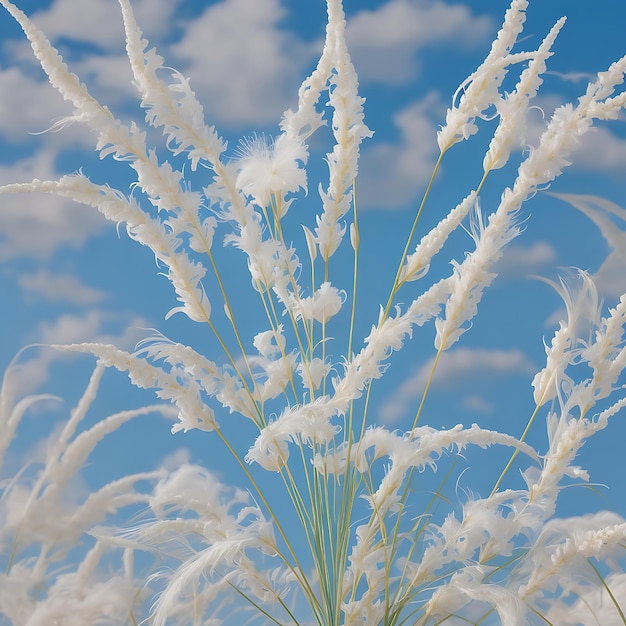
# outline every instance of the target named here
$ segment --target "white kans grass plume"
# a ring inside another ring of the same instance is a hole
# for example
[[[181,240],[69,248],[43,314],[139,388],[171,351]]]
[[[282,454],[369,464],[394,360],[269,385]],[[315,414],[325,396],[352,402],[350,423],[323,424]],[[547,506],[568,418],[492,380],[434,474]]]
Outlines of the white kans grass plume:
[[[625,57],[600,74],[576,103],[558,107],[537,144],[521,161],[516,177],[493,212],[485,214],[478,201],[489,172],[503,166],[524,143],[525,121],[563,20],[559,20],[536,51],[511,52],[521,35],[528,1],[514,0],[486,60],[459,88],[438,135],[440,153],[431,184],[446,152],[478,132],[477,120],[495,115],[499,121],[484,158],[481,183],[412,248],[416,227],[431,186],[426,191],[404,248],[390,293],[361,348],[354,349],[358,263],[362,248],[355,195],[360,145],[368,136],[357,79],[345,42],[345,19],[341,0],[327,0],[328,22],[321,59],[299,90],[296,110],[284,113],[277,138],[260,134],[243,141],[235,158],[226,157],[226,144],[209,124],[187,78],[163,67],[163,60],[142,36],[128,0],[120,0],[130,64],[147,126],[162,131],[169,162],[147,143],[148,132],[135,123],[126,125],[93,98],[36,26],[9,0],[0,2],[22,27],[52,85],[75,107],[69,119],[95,130],[99,155],[127,163],[137,176],[133,194],[91,181],[83,173],[1,187],[1,194],[45,192],[94,207],[152,252],[180,302],[167,315],[182,313],[214,334],[220,354],[205,356],[199,348],[154,335],[131,352],[97,342],[54,347],[60,351],[93,355],[98,363],[83,396],[38,463],[2,480],[0,506],[0,617],[9,624],[222,624],[237,623],[345,625],[571,623],[572,612],[584,606],[594,623],[625,623],[624,578],[618,564],[626,539],[626,521],[611,512],[564,520],[553,519],[562,487],[590,480],[585,470],[573,465],[581,446],[626,406],[620,379],[626,366],[626,296],[605,316],[592,278],[581,271],[577,283],[558,286],[568,312],[546,350],[546,366],[533,378],[535,409],[521,438],[473,425],[440,429],[421,424],[423,400],[410,430],[395,433],[375,423],[367,410],[371,387],[415,330],[434,319],[436,359],[468,330],[507,244],[520,234],[521,205],[561,173],[580,138],[599,120],[615,119],[624,106]],[[122,477],[70,501],[71,485],[98,444],[125,423],[150,411],[176,416],[172,432],[196,430],[230,452],[247,482],[246,490],[226,485],[208,470],[178,458],[159,469]],[[414,474],[437,473],[443,456],[493,446],[511,449],[511,459],[487,497],[469,493],[445,515],[434,514],[445,476],[429,502],[414,504]],[[152,390],[166,403],[114,414],[92,425],[85,422],[106,367],[125,372],[135,386]],[[294,209],[308,192],[309,138],[329,121],[332,141],[327,153],[328,183],[318,188],[319,213],[309,221]],[[13,397],[14,362],[5,375],[0,398],[0,462],[4,457],[26,412],[50,396]],[[431,262],[468,217],[474,248],[449,274],[412,295],[402,287],[428,278]],[[251,343],[238,324],[241,314],[228,298],[229,290],[246,288],[265,315]],[[231,285],[214,244],[219,238],[244,253],[252,285]],[[540,408],[547,404],[547,451],[536,450],[524,440]],[[348,256],[353,264],[352,283],[335,285],[333,268]],[[523,487],[505,488],[512,462],[523,456]],[[303,228],[306,251],[302,258],[286,234],[294,222]],[[206,172],[212,179],[202,189],[175,164],[185,159],[190,172]],[[506,72],[524,63],[512,94],[501,90]],[[241,442],[221,423],[241,419]]]

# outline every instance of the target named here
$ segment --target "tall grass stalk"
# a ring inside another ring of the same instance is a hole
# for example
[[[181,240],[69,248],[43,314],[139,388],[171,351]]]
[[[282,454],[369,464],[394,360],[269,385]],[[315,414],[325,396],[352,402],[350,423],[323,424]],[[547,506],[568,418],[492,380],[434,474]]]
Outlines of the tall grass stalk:
[[[407,238],[398,242],[398,270],[368,336],[359,341],[359,263],[368,248],[358,228],[358,165],[361,142],[371,137],[345,39],[345,19],[341,0],[327,0],[328,22],[321,58],[298,92],[297,107],[284,113],[277,136],[258,135],[244,141],[233,157],[215,128],[205,122],[203,110],[184,75],[167,70],[138,27],[129,0],[120,0],[128,57],[145,116],[145,126],[123,123],[91,95],[39,29],[9,0],[0,2],[24,31],[51,84],[74,108],[67,120],[86,125],[95,132],[98,155],[127,163],[136,179],[132,192],[93,182],[81,173],[1,187],[0,193],[52,193],[95,208],[152,252],[179,302],[165,317],[181,312],[198,325],[198,345],[184,345],[157,334],[128,352],[99,342],[54,346],[60,351],[91,354],[97,362],[88,387],[34,475],[26,470],[2,482],[0,545],[5,571],[0,574],[0,615],[9,624],[219,624],[240,623],[392,626],[438,624],[571,624],[581,604],[598,624],[625,623],[626,577],[617,566],[626,538],[626,521],[610,511],[564,520],[554,518],[559,493],[570,478],[585,483],[588,474],[573,464],[582,445],[626,405],[620,380],[626,365],[626,295],[605,314],[592,279],[582,271],[574,284],[555,284],[568,310],[546,351],[546,365],[533,379],[535,409],[521,438],[472,425],[442,429],[424,424],[423,406],[439,359],[469,328],[508,244],[521,233],[522,204],[561,174],[581,137],[599,120],[615,119],[626,103],[623,86],[626,56],[601,72],[577,101],[557,108],[536,145],[526,153],[495,210],[484,214],[478,201],[485,182],[525,144],[525,124],[563,20],[559,20],[535,51],[512,52],[521,36],[528,1],[513,0],[486,60],[460,85],[437,136],[440,153]],[[176,416],[172,431],[204,430],[208,445],[225,448],[240,469],[245,489],[225,484],[208,469],[185,462],[116,480],[68,505],[67,490],[99,442],[128,421],[148,412],[172,413]],[[401,433],[377,424],[369,411],[371,389],[412,334],[428,324],[435,329],[433,368],[411,428]],[[472,139],[482,119],[495,110],[498,120],[474,189],[416,242],[438,169],[457,144]],[[509,448],[512,458],[486,498],[468,493],[456,504],[443,493],[452,471],[439,478],[421,505],[413,477],[437,469],[440,456],[491,446]],[[90,427],[86,421],[106,367],[125,372],[136,387],[151,389],[166,403],[114,414]],[[329,124],[328,181],[320,187],[315,216],[297,210],[306,195],[310,137]],[[25,412],[50,396],[14,397],[15,362],[5,374],[0,406],[0,452],[4,455]],[[459,228],[468,228],[474,246],[444,279],[429,282],[431,262]],[[216,248],[220,238],[244,254],[252,285],[235,284]],[[263,312],[251,344],[234,293],[249,287],[248,303]],[[546,405],[547,450],[536,450],[525,441],[529,427]],[[242,442],[220,422],[248,422],[256,432],[245,456],[238,453]],[[506,488],[510,466],[524,456],[523,487]],[[503,92],[504,75],[521,67],[513,92]],[[216,352],[205,356],[203,328],[214,338]],[[332,282],[343,266],[353,269],[346,285]],[[164,140],[158,152],[146,142],[160,129]],[[443,504],[451,508],[446,515],[434,514]]]

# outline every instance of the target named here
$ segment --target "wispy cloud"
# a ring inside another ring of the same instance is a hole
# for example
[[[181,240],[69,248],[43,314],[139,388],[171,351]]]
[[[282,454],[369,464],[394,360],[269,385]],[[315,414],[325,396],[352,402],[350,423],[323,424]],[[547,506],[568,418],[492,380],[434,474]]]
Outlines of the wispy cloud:
[[[18,284],[26,293],[38,296],[49,302],[64,302],[76,305],[94,305],[106,299],[106,293],[83,284],[75,275],[67,274],[57,274],[45,269],[41,269],[35,273],[24,274],[18,277]]]
[[[181,40],[169,49],[180,62],[179,66],[191,79],[193,87],[206,105],[207,117],[224,125],[273,124],[284,110],[295,105],[293,94],[300,82],[305,65],[319,53],[319,41],[314,45],[306,44],[279,25],[286,13],[279,0],[224,0],[209,7],[189,25]]]
[[[132,84],[132,75],[125,52],[125,41],[122,16],[118,3],[107,0],[92,0],[78,3],[73,0],[56,0],[47,9],[36,12],[30,16],[53,43],[58,44],[62,53],[67,50],[66,41],[72,42],[71,57],[68,61],[71,69],[85,81],[94,95],[104,103],[115,104],[135,98],[137,93]],[[133,0],[133,9],[142,30],[152,44],[164,52],[167,46],[161,41],[165,36],[170,36],[178,22],[183,29],[185,23],[175,17],[181,0]],[[33,63],[31,51],[24,52],[24,60]],[[26,48],[26,43],[22,41],[19,45]],[[73,44],[87,44],[83,48]],[[57,96],[55,91],[44,85]],[[50,107],[38,107],[45,110]]]
[[[487,16],[474,16],[468,7],[459,4],[451,5],[438,0],[431,2],[414,2],[407,0],[390,0],[375,10],[364,10],[350,17],[347,30],[347,42],[361,82],[373,82],[397,85],[415,81],[419,75],[418,52],[429,46],[450,46],[468,49],[484,42],[493,31],[493,20]]]
[[[592,73],[582,72],[560,72],[552,70],[548,70],[545,74],[556,76],[562,80],[566,82],[585,85],[590,82],[592,82],[596,79],[596,75]]]
[[[511,376],[517,374],[533,374],[537,369],[525,353],[517,349],[487,349],[460,348],[443,353],[440,358],[429,390],[459,389],[463,384],[474,380],[493,381],[496,377]],[[426,386],[434,364],[434,357],[405,378],[384,403],[381,412],[381,419],[389,424],[397,421],[416,409],[418,401]],[[479,406],[481,413],[490,409],[484,402],[478,403],[479,395],[473,392],[465,399],[464,404],[475,409]]]
[[[433,120],[436,115],[442,116],[446,109],[437,93],[432,92],[424,98],[413,103],[394,115],[393,121],[400,134],[398,143],[388,143],[378,142],[371,148],[365,146],[359,169],[359,203],[362,208],[396,209],[405,207],[414,200],[432,173],[437,153],[437,146]]]
[[[71,109],[63,99],[45,80],[33,77],[24,73],[21,69],[13,67],[5,70],[0,70],[0,92],[2,96],[0,100],[0,137],[7,139],[12,142],[35,146],[42,138],[36,137],[32,133],[42,133],[51,127],[55,121],[67,116],[71,113]],[[45,138],[49,143],[57,139],[56,133],[48,133]],[[69,141],[66,134],[63,141]],[[46,106],[41,106],[44,101]]]
[[[32,19],[46,34],[52,40],[64,38],[77,42],[82,42],[109,51],[117,51],[124,46],[124,33],[121,12],[118,4],[109,0],[91,0],[87,2],[77,2],[73,0],[55,0],[49,8],[32,14]],[[180,4],[180,0],[133,0],[133,8],[138,22],[152,41],[171,31],[172,21]]]
[[[507,248],[506,253],[496,264],[494,271],[499,276],[508,278],[521,276],[536,273],[546,266],[553,266],[557,258],[557,253],[554,247],[549,243],[545,241],[537,241],[527,246],[516,244],[510,244]]]
[[[281,0],[223,0],[211,4],[192,20],[176,15],[180,0],[137,0],[133,4],[139,24],[167,61],[190,77],[192,86],[205,106],[208,120],[224,128],[272,124],[285,109],[294,106],[294,93],[308,67],[318,54],[321,41],[307,42],[282,25],[288,9]],[[374,10],[361,11],[350,16],[347,34],[350,49],[362,82],[382,82],[395,85],[415,81],[419,75],[418,53],[426,47],[443,46],[468,49],[485,42],[495,26],[491,17],[473,15],[466,6],[447,4],[439,0],[422,4],[405,0],[390,0]],[[130,73],[123,55],[124,45],[122,21],[117,3],[104,0],[77,3],[73,0],[56,0],[49,8],[33,13],[32,18],[54,42],[68,41],[90,45],[72,49],[71,68],[85,80],[94,94],[109,103],[116,104],[132,96]],[[5,132],[16,138],[29,131],[49,128],[52,119],[68,114],[67,106],[57,96],[56,106],[36,107],[43,97],[55,99],[45,81],[14,72],[3,77],[9,88],[17,81],[17,87],[3,90],[22,102],[20,128],[6,127]],[[28,44],[10,42],[12,58],[33,64]],[[7,110],[15,112],[17,103],[5,101]]]
[[[6,261],[20,257],[42,260],[48,260],[61,248],[81,249],[88,239],[110,227],[100,215],[93,211],[85,211],[84,207],[58,197],[35,194],[22,196],[18,194],[11,198],[11,202],[2,207],[2,220],[0,220],[0,261]]]
[[[49,260],[59,248],[67,247],[77,249],[82,247],[89,238],[111,227],[99,213],[60,197],[43,194],[13,194],[9,203],[4,196],[0,225],[0,262],[20,257],[28,257],[41,260]],[[41,149],[34,156],[20,161],[10,166],[0,166],[0,184],[16,182],[29,182],[34,178],[46,179],[59,177],[54,170],[52,150]]]
[[[309,64],[319,53],[320,40],[309,44],[281,25],[287,10],[281,0],[223,0],[212,3],[199,15],[183,16],[179,10],[180,0],[134,0],[133,9],[144,33],[169,65],[185,73],[206,109],[208,120],[223,127],[249,126],[255,124],[274,124],[284,110],[295,105],[293,96]],[[63,52],[71,49],[69,65],[88,85],[93,94],[107,103],[118,104],[134,96],[130,71],[124,54],[125,44],[121,12],[117,3],[109,0],[91,0],[87,3],[70,0],[55,0],[48,9],[31,13],[32,19]],[[38,71],[26,76],[15,70],[11,73],[0,73],[0,85],[5,93],[13,94],[10,99],[3,98],[6,111],[24,110],[18,129],[7,125],[5,132],[21,138],[25,132],[44,130],[50,126],[50,119],[69,114],[67,107],[54,92],[48,105],[47,97],[52,91]],[[4,53],[11,57],[12,62],[34,67],[31,50],[22,39],[4,43]],[[0,118],[0,133],[3,121],[11,118],[3,114]],[[48,106],[36,106],[45,98]]]
[[[37,348],[32,346],[24,350],[19,360],[20,365],[14,372],[13,384],[16,395],[24,395],[35,392],[50,377],[50,368],[56,360],[77,358],[74,354],[64,353],[48,348],[46,344],[65,344],[92,341],[113,344],[123,349],[132,350],[139,340],[144,339],[147,333],[145,329],[151,326],[150,322],[143,317],[123,312],[114,312],[98,309],[93,309],[81,314],[64,313],[55,318],[41,321],[36,328],[31,329],[30,334],[25,340],[33,344],[44,344],[44,346]]]
[[[596,126],[582,137],[571,158],[571,171],[588,172],[612,176],[621,181],[626,167],[626,138],[621,137],[612,130],[617,126],[613,125],[611,129],[606,126]],[[535,104],[539,109],[536,114],[530,116],[526,131],[526,139],[528,144],[533,146],[537,145],[541,133],[545,130],[550,119],[556,108],[571,100],[555,93],[546,93],[541,95],[536,99]]]
[[[134,316],[119,312],[115,313],[100,309],[92,309],[80,314],[65,313],[50,321],[46,320],[42,321],[36,331],[39,342],[46,344],[66,344],[90,341],[105,343],[112,343],[123,349],[132,349],[139,339],[146,335],[146,330],[141,330],[151,326],[145,318]]]
[[[479,395],[468,395],[463,402],[463,407],[467,410],[479,414],[487,414],[492,413],[495,409],[495,405]]]
[[[619,137],[606,127],[596,127],[581,140],[580,145],[573,157],[574,169],[597,173],[608,174],[622,180],[626,169],[626,139]]]

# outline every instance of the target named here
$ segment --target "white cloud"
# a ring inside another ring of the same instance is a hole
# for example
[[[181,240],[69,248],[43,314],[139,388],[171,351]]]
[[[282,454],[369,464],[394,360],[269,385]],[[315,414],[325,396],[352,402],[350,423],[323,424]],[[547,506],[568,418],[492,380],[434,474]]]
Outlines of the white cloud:
[[[41,194],[22,194],[0,195],[2,203],[0,225],[0,262],[19,257],[30,257],[43,260],[48,259],[61,247],[81,248],[89,238],[102,232],[109,226],[107,222],[96,210],[53,195]],[[53,165],[53,154],[46,150],[41,150],[34,157],[20,161],[12,166],[0,166],[0,184],[19,182],[29,182],[34,178],[57,178]]]
[[[12,66],[5,70],[0,69],[0,138],[14,144],[27,147],[34,151],[44,145],[57,151],[79,148],[93,149],[95,142],[95,135],[86,125],[78,123],[65,124],[60,128],[55,128],[55,124],[73,115],[73,106],[62,97],[55,88],[50,85],[33,56],[32,50],[21,41],[20,44],[8,46]],[[101,85],[100,91],[110,93],[112,86],[117,85],[114,91],[123,91],[126,95],[132,90],[131,75],[126,59],[126,73],[120,68],[121,60],[105,57],[91,56],[87,60],[76,64],[72,69],[77,74],[86,74],[80,78],[94,77]],[[19,55],[24,55],[24,63],[14,58],[16,50]]]
[[[608,174],[616,176],[622,180],[626,166],[626,140],[617,136],[606,127],[598,127],[592,129],[581,139],[580,146],[572,156],[573,167],[578,170],[582,170],[597,173]]]
[[[321,52],[321,41],[311,44],[304,43],[278,25],[286,13],[280,0],[223,0],[209,5],[202,14],[188,21],[176,17],[177,0],[137,0],[133,5],[137,21],[145,36],[165,60],[164,66],[177,68],[190,79],[200,101],[204,103],[208,121],[223,126],[277,124],[284,110],[294,106],[305,66]],[[68,65],[88,86],[92,94],[103,102],[115,105],[137,99],[125,53],[124,30],[118,3],[110,0],[56,0],[50,9],[34,13],[33,20],[46,35],[64,51],[63,39],[96,47],[83,48],[72,46]],[[5,45],[5,53],[21,68],[0,79],[0,87],[12,95],[3,105],[0,127],[14,139],[31,130],[41,131],[51,125],[50,118],[70,115],[71,109],[46,83],[41,73],[31,71],[36,64],[26,41],[12,40]],[[8,121],[24,108],[18,128],[12,128]],[[41,107],[39,103],[51,97],[51,106]],[[170,41],[161,42],[166,34]]]
[[[572,163],[570,170],[596,173],[613,176],[622,181],[626,163],[626,139],[620,137],[606,126],[597,126],[590,129],[580,140],[578,145],[568,160]],[[535,100],[534,104],[541,109],[542,114],[530,112],[526,133],[527,144],[537,146],[541,134],[546,128],[555,109],[568,101],[556,94],[543,94]]]
[[[54,151],[42,149],[30,157],[18,160],[14,160],[10,165],[0,165],[0,184],[6,184],[16,182],[29,182],[34,178],[46,179],[55,176],[54,160],[56,155]]]
[[[481,396],[477,395],[471,395],[464,398],[463,405],[466,410],[476,413],[488,414],[494,412],[495,408],[493,404],[489,402]]]
[[[574,83],[576,84],[581,83],[585,85],[596,80],[598,76],[592,73],[580,72],[561,72],[550,70],[546,71],[546,75],[552,75],[556,76],[562,80],[566,82]]]
[[[542,268],[549,265],[552,266],[557,258],[557,253],[553,246],[544,241],[537,241],[527,247],[519,244],[510,244],[504,250],[504,255],[497,263],[493,271],[500,276],[510,277],[515,276],[522,276],[532,273],[536,273]]]
[[[224,0],[211,6],[190,24],[182,40],[170,49],[182,63],[176,66],[188,76],[201,101],[206,103],[207,119],[229,125],[277,123],[283,110],[294,105],[303,67],[315,55],[322,51],[315,45],[315,52],[278,26],[285,13],[278,0]]]
[[[146,337],[146,328],[152,326],[145,318],[118,312],[113,313],[94,309],[80,315],[72,314],[63,314],[53,320],[43,321],[33,330],[29,339],[34,344],[61,344],[78,343],[87,341],[112,344],[127,350],[132,350],[139,340]],[[60,359],[75,357],[70,353],[63,353],[47,348],[35,349],[31,347],[24,351],[18,362],[19,366],[12,371],[12,389],[17,397],[35,392],[49,378],[51,365]]]
[[[93,342],[110,343],[126,349],[131,349],[141,337],[145,336],[145,331],[139,330],[151,326],[144,318],[136,317],[129,319],[128,315],[119,313],[112,313],[98,309],[91,309],[85,313],[79,314],[64,313],[52,321],[42,321],[36,332],[40,342],[46,344],[65,344],[85,342]],[[124,328],[121,334],[114,332],[111,328],[120,326]]]
[[[410,105],[393,116],[393,120],[400,133],[400,138],[397,144],[379,142],[369,149],[365,144],[359,167],[358,190],[360,207],[367,208],[398,209],[403,208],[414,199],[432,174],[437,155],[436,128],[433,118],[445,108],[437,94],[432,92],[423,99]]]
[[[132,83],[132,76],[125,50],[125,36],[121,11],[117,2],[109,0],[87,0],[83,2],[72,0],[55,0],[49,8],[30,15],[34,22],[63,54],[71,72],[75,73],[88,87],[91,93],[103,103],[116,105],[137,98],[137,92]],[[54,121],[72,114],[72,107],[48,83],[25,37],[4,41],[3,50],[13,67],[0,73],[0,87],[3,97],[0,101],[0,132],[12,141],[24,142],[26,133],[43,131],[51,127]],[[159,41],[177,30],[183,23],[175,19],[180,0],[133,0],[132,5],[139,26],[150,43],[149,47],[157,46],[167,57],[166,46]],[[71,128],[80,128],[84,137],[89,135],[84,126],[75,125]],[[92,138],[81,144],[91,148],[94,142]],[[68,136],[64,130],[63,145],[68,146]],[[76,47],[76,43],[89,45]]]
[[[104,48],[112,48],[124,46],[124,38],[123,23],[118,4],[104,0],[93,0],[78,2],[71,0],[56,0],[49,9],[37,12],[29,16],[51,41],[61,38],[67,38],[74,41],[87,43]]]
[[[77,305],[91,305],[100,302],[107,297],[105,293],[82,283],[76,276],[69,274],[54,274],[44,268],[35,273],[21,275],[18,279],[19,286],[27,292],[41,297],[50,302],[65,302]]]
[[[101,331],[103,323],[103,317],[101,312],[97,310],[92,310],[84,314],[64,314],[51,322],[47,321],[43,321],[40,326],[38,334],[40,335],[42,343],[49,344],[63,344],[78,343],[88,341],[95,341]]]
[[[13,142],[29,142],[35,144],[37,139],[29,136],[29,133],[40,133],[50,128],[54,122],[72,113],[71,108],[56,91],[46,82],[36,80],[18,68],[13,67],[6,70],[0,71],[0,92],[2,96],[0,100],[0,134]],[[55,139],[47,136],[46,138]]]
[[[50,365],[55,357],[56,352],[49,349],[41,349],[30,346],[21,351],[18,356],[7,369],[4,373],[4,384],[9,385],[10,392],[14,398],[18,398],[31,394],[40,389],[41,385],[49,378],[49,373]]]
[[[73,56],[70,63],[70,70],[80,76],[94,94],[108,103],[115,103],[129,95],[135,97],[137,93],[132,83],[132,74],[125,51],[125,36],[122,15],[118,3],[107,0],[91,0],[80,2],[73,0],[56,0],[49,9],[35,13],[31,18],[53,43],[61,38],[98,47],[102,50],[94,53],[92,49],[83,50],[72,48]],[[175,17],[180,0],[134,0],[132,5],[138,25],[150,43],[149,48],[156,46],[163,54],[165,46],[159,42],[166,35],[170,34],[177,22]]]
[[[132,5],[138,25],[146,37],[154,43],[157,38],[161,39],[172,32],[173,25],[177,24],[177,16],[181,0],[132,0]]]
[[[462,381],[471,379],[482,378],[487,371],[494,374],[535,373],[535,367],[524,352],[518,349],[489,349],[457,348],[457,349],[444,352],[440,357],[432,384],[432,388],[445,389],[454,388]],[[416,382],[420,382],[422,390],[434,363],[434,358],[419,369]]]
[[[125,40],[122,16],[118,3],[107,0],[55,0],[49,9],[37,12],[30,17],[50,40],[65,38],[98,46],[106,50],[123,50]],[[133,0],[132,6],[139,26],[150,38],[161,36],[169,31],[179,3],[177,0]]]
[[[349,19],[347,30],[347,42],[361,82],[377,82],[391,84],[401,84],[414,81],[419,73],[417,52],[428,46],[452,46],[467,49],[484,42],[493,30],[492,18],[485,16],[473,16],[467,6],[446,4],[440,0],[392,0],[381,5],[378,9],[361,11]]]
[[[110,107],[122,104],[139,102],[140,95],[133,83],[133,77],[127,56],[121,54],[117,55],[90,55],[73,65],[72,69],[88,86],[91,94],[102,104]],[[92,139],[90,147],[95,143]]]
[[[516,374],[532,374],[536,372],[536,368],[525,353],[517,349],[485,349],[460,348],[442,353],[440,358],[430,387],[431,391],[437,389],[442,390],[459,387],[471,380],[492,380],[497,376],[508,376]],[[386,422],[395,422],[417,407],[417,402],[426,386],[434,364],[434,357],[406,378],[383,404],[381,419]],[[465,403],[476,404],[476,400],[466,398]],[[481,412],[488,408],[487,404],[481,403]]]

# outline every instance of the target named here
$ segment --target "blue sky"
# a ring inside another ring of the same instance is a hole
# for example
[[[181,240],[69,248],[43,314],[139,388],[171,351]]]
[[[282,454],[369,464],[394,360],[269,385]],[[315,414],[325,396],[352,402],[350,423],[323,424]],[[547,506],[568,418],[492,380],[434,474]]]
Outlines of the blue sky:
[[[362,337],[367,334],[394,273],[414,211],[436,159],[436,130],[457,86],[485,58],[508,3],[501,1],[346,0],[348,42],[366,101],[366,122],[377,134],[364,145],[357,189],[365,253],[362,259],[362,314],[356,325]],[[167,322],[163,319],[175,298],[147,250],[141,249],[92,210],[58,198],[36,196],[2,196],[0,208],[0,365],[3,369],[22,345],[103,340],[130,349],[152,327],[179,341],[201,342],[194,324],[176,316]],[[525,233],[513,243],[470,331],[441,361],[427,404],[424,422],[438,427],[471,422],[519,435],[533,409],[531,379],[543,363],[543,337],[549,342],[561,309],[558,296],[534,275],[555,279],[559,268],[580,267],[597,275],[599,287],[609,305],[626,290],[626,266],[626,244],[613,250],[595,223],[560,199],[541,193],[524,207]],[[232,155],[241,137],[257,132],[276,133],[281,113],[294,105],[297,88],[321,52],[325,13],[322,0],[134,1],[138,23],[169,65],[189,76],[208,118],[228,141]],[[0,183],[56,178],[81,168],[98,183],[108,182],[124,190],[133,182],[123,164],[100,162],[94,154],[92,134],[77,125],[41,134],[70,111],[38,70],[24,37],[9,16],[0,12]],[[21,3],[98,98],[124,119],[140,117],[124,52],[123,31],[117,3],[112,0],[31,0]],[[626,52],[623,34],[626,6],[621,0],[586,2],[536,0],[530,5],[522,48],[536,47],[559,16],[569,18],[556,44],[537,104],[548,115],[556,105],[581,95],[588,80]],[[554,193],[596,194],[626,208],[626,128],[623,118],[586,137],[572,167],[549,189]],[[155,463],[180,447],[191,447],[193,457],[226,472],[226,460],[212,449],[213,441],[200,433],[171,437],[168,424],[145,418],[93,460],[89,470],[96,477],[107,460],[115,459],[115,472]],[[372,415],[391,427],[402,427],[413,416],[433,349],[433,331],[429,326],[397,358],[374,395]],[[592,481],[611,485],[599,495],[575,488],[564,495],[563,512],[609,507],[626,514],[626,489],[621,480],[626,416],[617,415],[611,427],[586,446],[581,464],[591,469]],[[488,133],[454,151],[445,162],[421,226],[433,225],[478,182]],[[54,358],[50,351],[32,350],[23,392],[47,389],[71,401],[89,374],[89,362]],[[143,401],[120,377],[112,376],[100,412]],[[33,415],[21,431],[17,449],[24,452],[53,427],[50,414]],[[510,169],[494,175],[481,199],[484,210],[494,207],[505,185],[513,183]],[[459,236],[450,252],[458,260],[472,240]],[[543,114],[538,107],[530,123],[529,142],[540,130]],[[241,304],[250,282],[234,263],[232,281],[242,280]],[[545,437],[542,414],[531,437],[539,446]],[[306,200],[313,216],[317,196],[312,192]],[[479,466],[466,479],[468,485],[485,470]],[[323,175],[322,162],[311,173],[312,180]],[[63,407],[49,407],[52,417],[63,415]],[[447,271],[448,255],[438,271]]]

